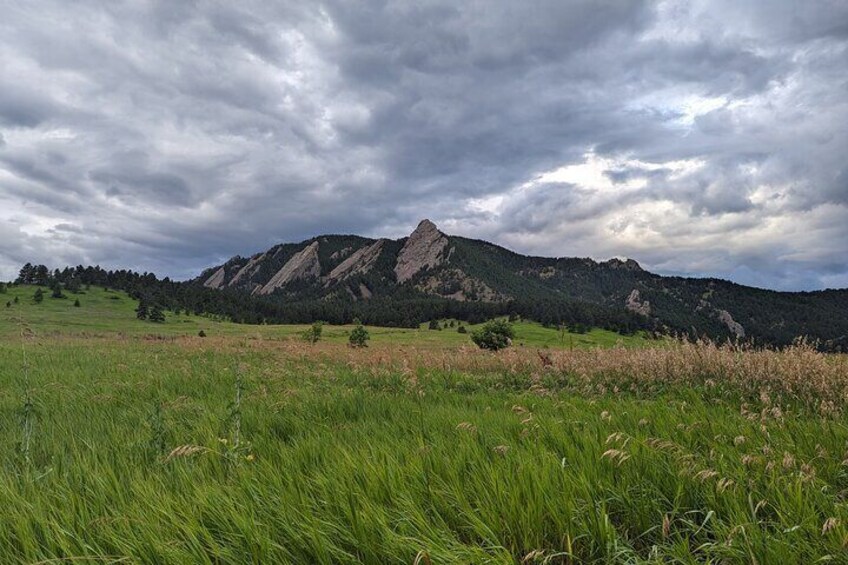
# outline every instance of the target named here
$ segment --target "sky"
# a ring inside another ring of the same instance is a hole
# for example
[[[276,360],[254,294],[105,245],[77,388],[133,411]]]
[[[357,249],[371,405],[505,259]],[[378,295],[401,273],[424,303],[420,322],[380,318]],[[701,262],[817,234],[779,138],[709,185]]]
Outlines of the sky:
[[[646,269],[663,274],[718,277],[782,291],[848,287],[848,2],[843,0],[705,1],[566,0],[274,1],[0,1],[0,279],[13,279],[23,262],[129,268],[183,280],[236,254],[247,256],[276,244],[330,232],[402,238],[425,216],[447,233],[486,239],[524,254],[635,259]]]

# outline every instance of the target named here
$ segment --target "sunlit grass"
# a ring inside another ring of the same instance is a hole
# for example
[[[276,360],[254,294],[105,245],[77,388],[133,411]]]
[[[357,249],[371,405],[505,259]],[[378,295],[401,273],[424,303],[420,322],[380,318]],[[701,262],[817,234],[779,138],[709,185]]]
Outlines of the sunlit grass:
[[[813,403],[787,403],[778,389],[766,398],[732,380],[718,384],[722,363],[738,354],[714,349],[561,351],[546,365],[532,352],[493,355],[473,350],[432,352],[375,347],[363,352],[337,346],[226,338],[168,341],[25,338],[31,390],[37,410],[28,463],[20,455],[21,343],[0,345],[0,467],[0,505],[0,563],[94,556],[142,562],[327,562],[410,563],[424,555],[434,563],[597,562],[809,562],[826,555],[842,559],[848,516],[843,500],[848,483],[844,463],[848,431],[840,414],[821,415]],[[811,369],[830,379],[845,369],[845,362],[806,351],[773,355],[769,365],[792,379],[793,358],[807,354]],[[652,381],[633,380],[614,370],[627,360],[636,375],[648,354],[664,360],[669,372]],[[240,446],[234,449],[232,416],[237,374],[245,386],[240,406]],[[598,374],[581,374],[594,354]],[[704,361],[685,369],[686,354]],[[752,358],[739,372],[751,371],[761,363]]]

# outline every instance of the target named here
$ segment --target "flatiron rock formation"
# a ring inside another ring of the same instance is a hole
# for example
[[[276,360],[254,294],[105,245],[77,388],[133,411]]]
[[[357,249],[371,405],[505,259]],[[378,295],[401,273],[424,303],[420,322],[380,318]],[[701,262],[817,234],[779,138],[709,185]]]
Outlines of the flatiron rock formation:
[[[421,271],[425,269],[432,269],[443,262],[443,252],[448,244],[448,238],[438,230],[436,226],[431,221],[424,219],[409,237],[399,254],[394,271],[398,282],[404,282],[412,278]]]
[[[365,274],[369,272],[379,257],[385,242],[385,239],[381,239],[372,244],[359,249],[348,257],[332,270],[328,276],[327,285],[342,280],[358,274]]]
[[[204,282],[204,286],[208,288],[218,289],[222,287],[225,279],[225,270],[223,266],[216,271]]]
[[[270,294],[275,290],[292,281],[302,279],[315,278],[319,276],[321,271],[318,253],[318,242],[314,241],[304,249],[293,256],[271,279],[267,284],[257,290],[256,292],[263,295]]]

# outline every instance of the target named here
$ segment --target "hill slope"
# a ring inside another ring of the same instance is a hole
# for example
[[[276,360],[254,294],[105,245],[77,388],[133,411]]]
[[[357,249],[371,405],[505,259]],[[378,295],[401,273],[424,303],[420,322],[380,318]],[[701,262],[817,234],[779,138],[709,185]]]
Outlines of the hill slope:
[[[523,256],[488,242],[447,235],[426,219],[408,237],[399,240],[373,239],[350,235],[324,235],[296,244],[282,244],[251,257],[238,257],[204,272],[195,282],[211,289],[227,289],[271,298],[290,305],[319,301],[323,303],[358,303],[384,300],[411,305],[415,300],[444,299],[460,303],[512,304],[518,312],[550,324],[568,319],[566,308],[588,308],[593,317],[615,320],[618,325],[706,335],[717,338],[753,338],[761,342],[786,345],[798,336],[808,336],[838,347],[848,333],[848,290],[788,293],[746,287],[722,280],[657,276],[642,269],[635,261],[614,259],[604,262],[580,258],[552,258]]]

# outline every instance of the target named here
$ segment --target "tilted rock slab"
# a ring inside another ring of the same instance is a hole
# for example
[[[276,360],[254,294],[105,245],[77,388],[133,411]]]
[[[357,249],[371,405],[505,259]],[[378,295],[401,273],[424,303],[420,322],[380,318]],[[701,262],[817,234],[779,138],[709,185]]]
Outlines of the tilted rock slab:
[[[328,276],[328,280],[327,284],[345,279],[358,274],[365,274],[369,272],[379,257],[386,239],[380,239],[374,243],[359,249],[343,261],[332,270]]]
[[[314,242],[293,256],[271,279],[266,285],[256,290],[255,293],[266,295],[292,281],[302,279],[319,277],[321,271],[318,253],[318,241]]]
[[[223,286],[225,279],[225,271],[223,267],[221,267],[203,283],[203,286],[208,288],[217,289],[221,288]]]
[[[402,283],[412,278],[418,273],[425,269],[430,269],[441,264],[444,260],[443,253],[448,244],[448,238],[438,230],[435,224],[425,219],[418,226],[409,237],[399,254],[394,271],[398,282]]]
[[[231,287],[236,285],[245,277],[249,280],[252,275],[256,273],[260,267],[260,263],[265,257],[267,253],[262,253],[252,256],[249,261],[241,268],[227,285]]]

